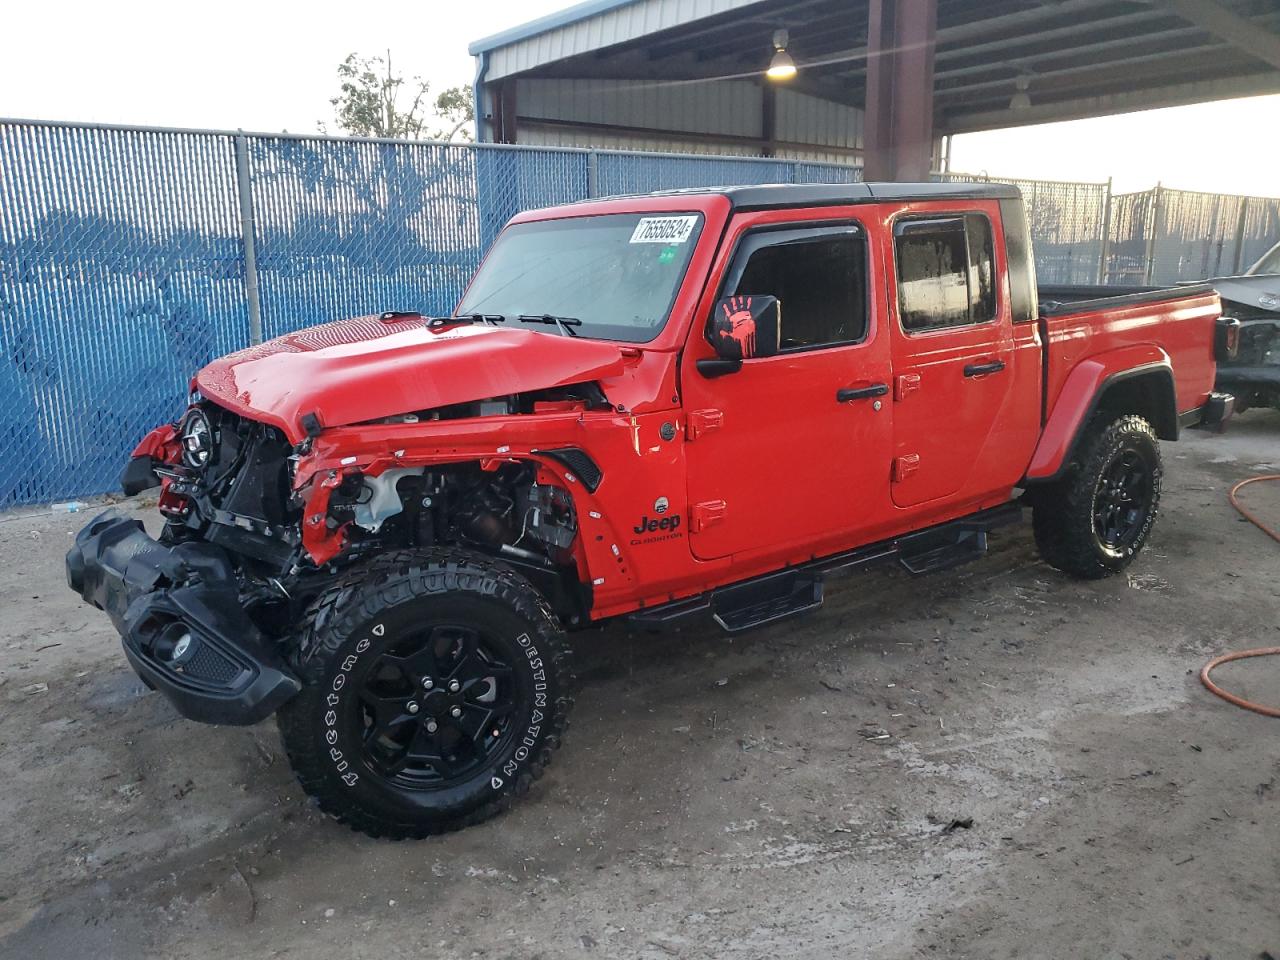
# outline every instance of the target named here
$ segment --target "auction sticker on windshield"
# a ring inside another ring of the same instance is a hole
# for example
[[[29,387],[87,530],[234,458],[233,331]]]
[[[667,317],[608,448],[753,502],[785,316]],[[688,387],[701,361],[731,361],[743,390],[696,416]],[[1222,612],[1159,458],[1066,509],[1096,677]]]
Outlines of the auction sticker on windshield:
[[[646,217],[639,220],[630,239],[630,243],[648,243],[683,244],[688,240],[698,220],[698,216],[673,216],[669,217]]]

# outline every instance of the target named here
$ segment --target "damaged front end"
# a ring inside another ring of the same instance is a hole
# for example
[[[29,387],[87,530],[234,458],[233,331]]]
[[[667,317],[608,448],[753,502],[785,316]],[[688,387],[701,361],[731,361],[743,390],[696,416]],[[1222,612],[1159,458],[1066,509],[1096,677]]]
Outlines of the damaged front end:
[[[624,427],[617,442],[633,437],[622,404],[605,395],[622,380],[633,386],[625,398],[671,394],[669,361],[629,346],[457,321],[431,323],[416,315],[389,314],[315,326],[213,361],[193,378],[193,402],[180,420],[154,429],[136,448],[121,483],[129,494],[160,485],[158,506],[166,525],[154,540],[134,521],[106,514],[87,526],[67,558],[68,579],[85,600],[108,612],[124,638],[129,659],[148,683],[167,693],[185,716],[217,723],[252,723],[273,711],[299,688],[289,666],[299,656],[297,631],[310,605],[344,572],[387,552],[453,548],[485,554],[517,569],[540,592],[562,623],[572,626],[590,618],[595,587],[584,554],[581,523],[601,524],[599,511],[581,518],[576,497],[593,493],[603,474],[579,444],[587,423]],[[604,534],[594,534],[589,547],[621,577],[628,575],[616,548],[605,558]]]
[[[530,579],[567,624],[585,619],[590,602],[581,588],[573,550],[579,527],[573,498],[536,459],[496,457],[440,461],[430,425],[465,428],[478,417],[503,418],[552,413],[570,417],[605,403],[596,385],[529,396],[514,396],[387,418],[292,444],[282,430],[198,399],[177,424],[159,428],[139,447],[124,478],[143,488],[160,483],[158,507],[166,522],[158,540],[148,536],[141,523],[108,510],[82,530],[67,557],[68,583],[88,602],[107,613],[121,634],[128,660],[148,685],[163,692],[186,718],[212,723],[249,724],[267,717],[301,688],[289,663],[297,645],[293,633],[308,604],[347,568],[389,551],[453,545],[500,558]],[[353,433],[410,433],[422,449],[370,455],[342,455]]]
[[[121,635],[127,659],[147,685],[164,693],[183,716],[209,724],[253,724],[265,718],[300,690],[300,682],[241,606],[236,567],[226,550],[208,542],[159,543],[147,535],[141,523],[108,510],[80,531],[66,561],[69,586],[88,602],[107,613]]]
[[[107,613],[120,634],[128,661],[147,685],[164,693],[184,717],[214,724],[252,724],[265,718],[301,689],[272,628],[288,598],[279,573],[291,566],[301,538],[296,531],[297,506],[291,504],[286,465],[291,448],[278,430],[234,415],[206,402],[197,402],[177,424],[161,425],[140,443],[121,480],[127,494],[161,485],[158,506],[167,523],[158,541],[149,536],[141,523],[110,510],[94,519],[79,534],[65,561],[69,586],[87,602]]]
[[[292,462],[297,502],[301,505],[301,563],[322,567],[354,563],[387,551],[458,547],[497,557],[518,570],[539,589],[562,621],[571,625],[586,619],[590,603],[581,586],[580,556],[576,552],[581,522],[568,485],[578,484],[590,492],[600,483],[599,470],[585,452],[555,442],[545,445],[513,439],[528,425],[572,424],[589,411],[610,410],[597,384],[583,385],[489,399],[339,428],[300,446]],[[509,444],[493,437],[513,437]]]

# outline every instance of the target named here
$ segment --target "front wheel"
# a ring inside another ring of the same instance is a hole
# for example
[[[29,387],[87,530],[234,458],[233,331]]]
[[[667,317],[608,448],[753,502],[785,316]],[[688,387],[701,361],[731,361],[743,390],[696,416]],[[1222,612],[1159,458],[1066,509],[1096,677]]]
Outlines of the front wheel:
[[[511,570],[486,558],[457,551],[438,550],[390,555],[373,562],[364,573],[338,583],[311,605],[299,639],[298,666],[305,688],[277,714],[283,741],[300,783],[324,811],[368,835],[398,838],[420,837],[476,824],[501,812],[540,776],[564,732],[571,703],[569,653],[557,621],[533,586]]]
[[[1151,423],[1136,415],[1125,415],[1111,420],[1102,414],[1088,426],[1077,460],[1062,479],[1032,490],[1034,536],[1041,555],[1051,566],[1084,579],[1101,579],[1123,570],[1144,547],[1156,519],[1161,489],[1162,465],[1159,444]]]

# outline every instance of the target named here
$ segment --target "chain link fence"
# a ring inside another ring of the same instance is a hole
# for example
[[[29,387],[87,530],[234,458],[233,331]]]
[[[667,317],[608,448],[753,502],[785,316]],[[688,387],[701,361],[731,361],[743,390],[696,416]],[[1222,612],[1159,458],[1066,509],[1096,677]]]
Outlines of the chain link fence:
[[[111,491],[130,448],[149,428],[183,408],[191,373],[217,355],[325,320],[388,310],[448,313],[501,226],[517,211],[595,197],[683,187],[761,183],[857,182],[862,172],[853,166],[786,160],[389,141],[0,121],[0,405],[0,508]],[[1277,202],[1222,198],[1223,209],[1207,220],[1192,215],[1190,201],[1141,202],[1141,194],[1109,199],[1108,185],[1018,181],[1027,201],[1042,281],[1089,284],[1148,270],[1161,283],[1207,263],[1238,262],[1277,231]],[[1176,231],[1202,231],[1208,222],[1223,245]],[[1145,242],[1150,216],[1161,225],[1153,245]]]
[[[153,424],[182,407],[190,374],[214,355],[245,345],[249,329],[232,139],[210,134],[0,124],[0,506],[54,500],[113,489],[128,449]]]
[[[1012,183],[1020,188],[1025,202],[1030,231],[1033,238],[1038,281],[1045,284],[1095,284],[1101,282],[1100,265],[1102,261],[1110,195],[1110,184],[1027,180],[999,178],[1001,182]],[[941,179],[952,182],[980,182],[991,178],[954,173],[941,175]]]
[[[1280,199],[1249,197],[1167,189],[1159,186],[1148,192],[1114,195],[1104,278],[1108,283],[1158,284],[1240,274],[1280,239]]]

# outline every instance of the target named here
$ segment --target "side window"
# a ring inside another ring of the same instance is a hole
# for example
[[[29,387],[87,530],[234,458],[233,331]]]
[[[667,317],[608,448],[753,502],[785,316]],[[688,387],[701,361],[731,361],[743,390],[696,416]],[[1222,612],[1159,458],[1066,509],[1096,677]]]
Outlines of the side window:
[[[899,312],[903,329],[910,333],[988,322],[996,318],[996,304],[993,241],[990,220],[983,214],[958,215],[899,221],[895,228]]]
[[[864,231],[858,226],[761,231],[748,236],[738,251],[725,286],[725,295],[773,295],[780,303],[780,349],[787,352],[861,341],[867,334],[867,245]]]

